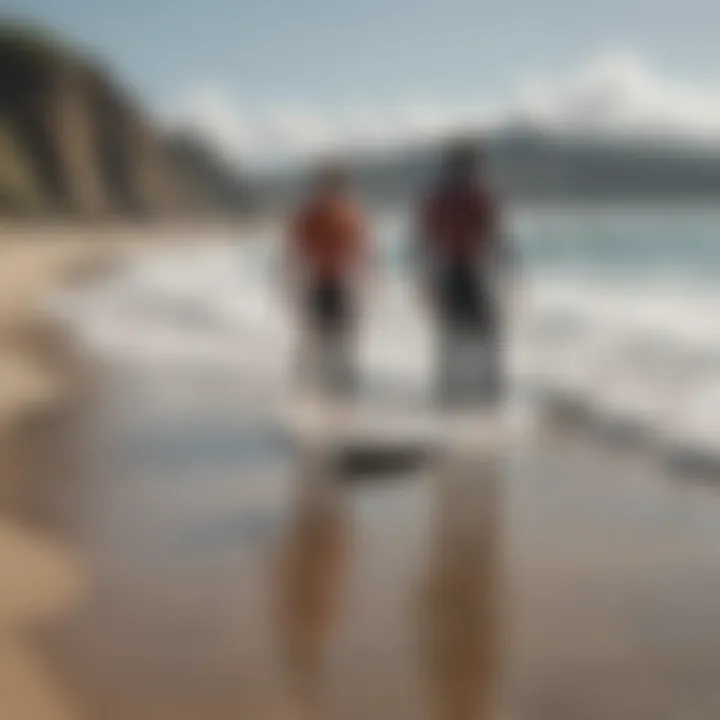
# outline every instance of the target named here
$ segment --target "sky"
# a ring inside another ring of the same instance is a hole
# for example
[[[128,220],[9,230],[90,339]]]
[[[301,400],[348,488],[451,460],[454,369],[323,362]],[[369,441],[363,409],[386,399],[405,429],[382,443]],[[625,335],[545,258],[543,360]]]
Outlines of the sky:
[[[693,134],[699,125],[720,129],[720,45],[716,37],[720,21],[720,2],[705,0],[662,3],[657,0],[606,0],[602,3],[573,0],[507,0],[489,3],[475,0],[247,0],[4,0],[1,11],[42,23],[98,53],[136,91],[150,110],[167,121],[195,124],[232,152],[302,151],[346,136],[356,142],[387,142],[514,113],[536,114],[551,122],[584,122],[609,115],[609,125],[645,123],[644,115],[669,114],[660,124],[686,125]]]

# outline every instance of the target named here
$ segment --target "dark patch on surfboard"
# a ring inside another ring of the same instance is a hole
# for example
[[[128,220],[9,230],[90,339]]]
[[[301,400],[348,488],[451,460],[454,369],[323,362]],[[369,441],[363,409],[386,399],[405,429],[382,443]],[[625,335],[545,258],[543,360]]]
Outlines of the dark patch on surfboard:
[[[697,483],[717,484],[720,479],[720,459],[711,451],[679,445],[674,445],[663,452],[663,459],[666,467],[674,473],[680,479]]]
[[[354,482],[387,480],[393,478],[408,477],[411,473],[420,471],[426,468],[439,451],[439,447],[426,441],[409,441],[395,443],[381,442],[356,442],[339,450],[337,457],[338,476],[341,481],[350,481]]]

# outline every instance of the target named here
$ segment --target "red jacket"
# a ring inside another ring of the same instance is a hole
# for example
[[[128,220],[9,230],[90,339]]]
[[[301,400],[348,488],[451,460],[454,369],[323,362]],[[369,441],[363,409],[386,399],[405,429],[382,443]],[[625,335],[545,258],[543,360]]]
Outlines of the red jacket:
[[[316,199],[300,210],[293,222],[291,229],[291,240],[296,257],[304,269],[313,275],[321,277],[344,278],[352,274],[357,268],[365,252],[366,235],[365,222],[360,209],[349,199],[340,197]]]

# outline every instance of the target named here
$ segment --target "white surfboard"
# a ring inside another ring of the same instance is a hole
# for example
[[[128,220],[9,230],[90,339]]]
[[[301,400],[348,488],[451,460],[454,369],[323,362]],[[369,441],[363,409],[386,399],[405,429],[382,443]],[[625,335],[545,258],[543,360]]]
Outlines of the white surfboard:
[[[345,456],[349,472],[370,473],[420,467],[441,454],[466,457],[496,452],[504,445],[504,421],[498,411],[477,409],[442,413],[434,410],[412,410],[394,409],[361,402],[344,402],[316,396],[296,400],[288,404],[283,423],[292,442],[301,450]]]

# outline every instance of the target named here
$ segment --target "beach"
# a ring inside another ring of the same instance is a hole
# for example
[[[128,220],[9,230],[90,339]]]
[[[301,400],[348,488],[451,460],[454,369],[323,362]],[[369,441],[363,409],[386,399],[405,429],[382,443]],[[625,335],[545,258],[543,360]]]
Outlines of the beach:
[[[0,572],[4,580],[0,607],[0,691],[3,715],[31,720],[74,717],[53,682],[33,656],[27,654],[14,637],[26,621],[39,619],[67,606],[78,595],[83,576],[71,548],[47,528],[27,522],[27,518],[13,516],[8,503],[17,491],[28,491],[28,481],[44,458],[45,447],[34,442],[36,426],[64,414],[81,393],[86,381],[82,349],[76,346],[67,332],[53,321],[50,312],[55,294],[104,275],[150,243],[148,228],[68,223],[4,223],[0,231]],[[156,243],[169,234],[154,232]]]
[[[74,382],[66,403],[43,403],[5,436],[0,518],[0,569],[11,590],[0,601],[0,694],[15,720],[143,720],[333,718],[567,720],[714,717],[720,709],[715,673],[720,658],[720,501],[713,472],[685,477],[672,468],[658,442],[633,442],[593,417],[589,403],[562,417],[528,393],[510,424],[498,419],[502,441],[482,457],[447,451],[416,468],[349,480],[313,445],[288,432],[287,337],[267,276],[270,244],[245,242],[233,231],[214,229],[194,236],[168,233],[76,286],[55,293],[44,321],[72,342],[62,374]],[[428,369],[422,325],[407,314],[413,300],[398,284],[374,293],[380,322],[369,328],[364,353],[369,395],[385,415],[422,409]],[[47,255],[23,248],[36,288],[24,315],[35,320],[43,297],[83,253],[74,243]]]
[[[53,227],[14,227],[3,228],[0,238],[0,364],[2,370],[2,385],[0,389],[0,428],[14,424],[19,416],[36,405],[51,402],[63,394],[65,383],[61,367],[56,367],[60,358],[51,356],[48,335],[53,332],[46,318],[46,306],[54,292],[103,270],[119,259],[133,244],[132,233],[127,231]]]
[[[15,583],[17,606],[0,631],[14,640],[18,660],[4,668],[34,668],[33,680],[66,714],[35,713],[32,718],[257,718],[470,717],[483,687],[495,696],[506,717],[522,719],[672,717],[684,711],[711,718],[719,709],[715,673],[720,654],[718,533],[720,498],[713,487],[683,482],[663,472],[651,456],[621,450],[561,426],[512,452],[500,468],[454,484],[441,463],[418,472],[347,484],[280,441],[266,405],[243,398],[228,399],[223,382],[211,384],[203,373],[130,371],[125,367],[106,370],[85,406],[28,430],[24,445],[18,437],[13,479],[4,500],[4,520],[19,529],[14,545],[23,558]]]
[[[137,253],[155,248],[187,242],[188,234],[196,237],[198,232],[191,222],[175,226],[163,222],[153,226],[124,223],[25,223],[5,221],[0,228],[0,364],[2,379],[0,383],[0,427],[11,425],[29,409],[60,398],[66,391],[69,379],[63,367],[63,334],[52,317],[53,298],[63,290],[84,285],[108,272]],[[221,223],[204,224],[200,233]]]

